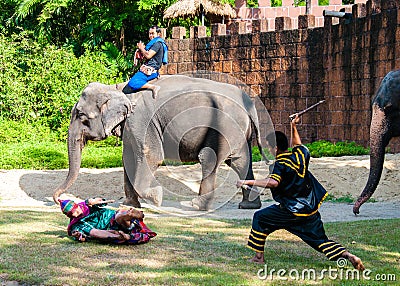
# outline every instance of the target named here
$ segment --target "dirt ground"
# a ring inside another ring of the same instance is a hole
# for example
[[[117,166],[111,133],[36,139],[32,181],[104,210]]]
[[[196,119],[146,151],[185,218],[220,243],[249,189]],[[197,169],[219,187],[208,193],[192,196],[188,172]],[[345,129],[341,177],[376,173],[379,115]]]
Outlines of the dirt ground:
[[[251,218],[255,210],[238,210],[238,204],[241,199],[241,194],[235,186],[237,175],[228,166],[221,166],[218,173],[215,199],[212,210],[206,213],[192,210],[190,204],[191,199],[195,197],[199,187],[200,171],[199,164],[191,166],[168,166],[160,167],[155,174],[158,184],[163,187],[164,194],[162,207],[157,208],[144,201],[142,205],[150,215],[204,216],[214,218]],[[58,207],[53,202],[52,195],[55,188],[66,178],[67,170],[47,171],[25,170],[0,170],[0,209],[20,208],[25,209],[38,208],[48,211],[58,211]],[[374,202],[365,204],[360,209],[360,215],[356,216],[352,213],[352,205],[345,203],[335,203],[325,202],[321,208],[321,213],[325,221],[346,221],[351,220],[400,217],[400,197],[399,193],[400,171],[400,154],[387,154],[384,169],[378,188],[373,196]],[[311,158],[310,170],[334,198],[350,197],[355,198],[359,195],[367,181],[369,169],[369,156],[350,156],[334,158]],[[110,169],[81,169],[78,179],[63,197],[76,197],[84,199],[89,197],[98,196],[116,200],[112,207],[119,207],[124,200],[122,167]],[[253,164],[254,171],[256,178],[265,178],[268,174],[268,166],[263,162]],[[261,196],[264,206],[274,203],[268,190],[265,190]]]

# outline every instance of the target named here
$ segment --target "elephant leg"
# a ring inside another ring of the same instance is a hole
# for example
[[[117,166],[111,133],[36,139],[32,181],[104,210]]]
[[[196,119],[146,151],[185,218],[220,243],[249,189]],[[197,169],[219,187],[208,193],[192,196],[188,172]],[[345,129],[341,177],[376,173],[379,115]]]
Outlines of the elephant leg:
[[[213,149],[209,147],[204,147],[199,153],[199,159],[202,169],[202,180],[200,184],[199,196],[192,200],[193,207],[199,210],[209,210],[211,207],[213,201],[216,177],[216,172],[218,167],[221,162]]]
[[[130,141],[124,139],[123,152],[123,158],[125,174],[125,191],[128,202],[133,201],[130,205],[134,205],[133,203],[136,199],[138,197],[150,202],[157,206],[161,206],[163,194],[161,186],[150,187],[155,180],[153,174],[156,170],[161,159],[162,152],[159,151],[159,146],[155,146],[147,147],[146,150],[151,150],[153,151],[142,155],[145,159],[138,160],[138,150],[141,151],[144,147],[140,148],[136,145],[132,145]]]
[[[252,168],[251,151],[251,144],[244,144],[240,152],[234,156],[229,160],[225,161],[238,175],[240,179],[253,180],[254,176]],[[259,195],[253,200],[249,200],[250,190],[241,187],[242,191],[242,196],[243,194],[242,200],[239,204],[239,209],[259,209],[261,206],[261,200]]]
[[[123,203],[124,204],[126,205],[135,207],[140,208],[141,206],[140,201],[139,203],[138,197],[139,197],[128,177],[124,167],[124,189],[126,198]]]

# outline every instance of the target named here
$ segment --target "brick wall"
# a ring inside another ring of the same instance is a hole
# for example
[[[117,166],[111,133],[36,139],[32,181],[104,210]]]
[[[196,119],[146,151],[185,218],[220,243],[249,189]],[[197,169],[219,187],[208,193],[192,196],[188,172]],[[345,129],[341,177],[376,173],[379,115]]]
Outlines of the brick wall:
[[[245,83],[260,97],[270,114],[276,130],[288,132],[290,127],[288,116],[292,113],[306,108],[324,98],[326,102],[303,117],[299,130],[305,143],[323,139],[334,142],[347,140],[368,146],[371,111],[371,100],[386,72],[400,67],[400,15],[397,1],[371,0],[364,4],[357,4],[352,6],[353,19],[349,24],[342,20],[336,25],[332,24],[332,18],[325,18],[323,27],[315,27],[315,15],[299,15],[298,20],[298,29],[293,29],[290,21],[285,21],[286,17],[277,17],[275,23],[276,31],[266,31],[266,24],[264,20],[253,21],[252,27],[253,33],[246,33],[245,23],[238,22],[233,26],[232,34],[226,35],[226,27],[221,24],[213,24],[211,37],[205,37],[205,27],[191,27],[191,34],[194,38],[184,39],[184,29],[177,27],[173,29],[173,39],[167,40],[170,50],[170,63],[163,69],[162,73],[169,74],[203,70],[225,73],[239,79]],[[400,152],[400,140],[392,140],[390,145],[392,152]]]
[[[293,28],[297,28],[298,21],[297,20],[298,16],[306,14],[306,6],[294,6],[294,0],[282,0],[282,6],[276,7],[271,7],[271,0],[258,0],[258,8],[247,8],[247,0],[236,0],[235,3],[237,14],[237,18],[231,21],[245,21],[248,23],[247,28],[251,32],[251,23],[253,20],[264,19],[267,21],[270,31],[275,29],[275,17],[287,17]],[[323,12],[324,10],[337,11],[343,10],[350,13],[353,5],[342,5],[342,0],[330,0],[328,6],[321,6],[318,4],[318,0],[311,0],[310,14],[315,16],[315,27],[320,27],[324,26],[324,19]],[[355,0],[354,4],[365,4],[368,0]],[[338,20],[334,18],[334,23],[338,23]]]

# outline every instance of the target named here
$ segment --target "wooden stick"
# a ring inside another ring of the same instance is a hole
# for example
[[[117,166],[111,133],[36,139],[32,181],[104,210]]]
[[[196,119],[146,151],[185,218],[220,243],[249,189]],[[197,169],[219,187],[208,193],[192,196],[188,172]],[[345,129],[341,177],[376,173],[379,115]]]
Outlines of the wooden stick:
[[[102,204],[107,203],[113,203],[116,201],[114,200],[104,200],[104,201],[93,204],[92,205]]]
[[[305,113],[316,107],[326,101],[324,100],[322,100],[318,102],[305,109],[301,111],[290,115],[289,117],[292,121],[296,116],[297,114],[299,117]]]

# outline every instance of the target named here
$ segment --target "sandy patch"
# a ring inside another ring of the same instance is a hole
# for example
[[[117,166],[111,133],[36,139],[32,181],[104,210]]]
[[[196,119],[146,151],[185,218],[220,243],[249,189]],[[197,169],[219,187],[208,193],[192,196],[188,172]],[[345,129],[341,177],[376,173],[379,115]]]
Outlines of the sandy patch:
[[[0,170],[0,208],[34,208],[38,207],[50,210],[58,210],[52,199],[53,190],[67,177],[68,170],[43,171],[31,170]],[[310,170],[319,181],[323,184],[330,194],[337,198],[348,196],[355,198],[361,193],[368,178],[369,166],[369,156],[349,156],[333,158],[311,158]],[[172,166],[160,167],[155,174],[157,181],[164,188],[164,202],[160,210],[166,214],[179,215],[200,215],[205,213],[193,211],[190,207],[189,201],[195,197],[198,190],[201,173],[199,164],[191,166]],[[400,217],[400,197],[399,193],[400,173],[400,154],[387,154],[381,181],[373,197],[376,202],[363,206],[359,218]],[[81,169],[80,174],[77,180],[68,192],[72,196],[83,198],[98,196],[116,200],[114,206],[118,206],[124,200],[122,168],[112,168],[110,169]],[[251,218],[255,210],[238,210],[237,206],[241,199],[241,194],[235,186],[237,175],[228,166],[221,166],[218,173],[216,194],[213,209],[207,216],[212,217],[241,218]],[[324,203],[320,212],[331,220],[348,220],[356,218],[352,213],[352,206],[348,204],[340,204]],[[268,166],[261,162],[253,163],[255,178],[265,178],[268,174]],[[265,190],[261,197],[264,205],[272,204],[270,192]],[[144,206],[152,207],[145,203]]]

